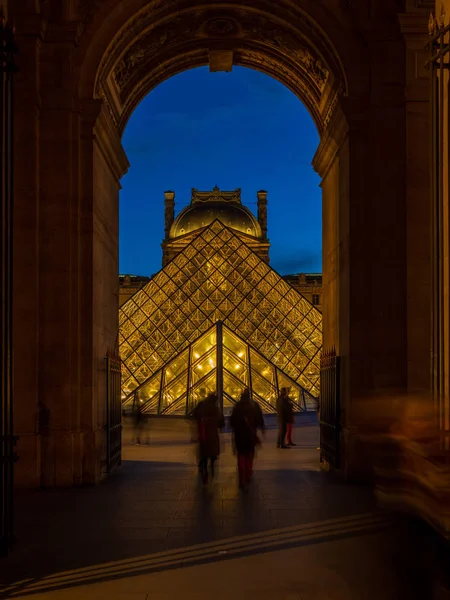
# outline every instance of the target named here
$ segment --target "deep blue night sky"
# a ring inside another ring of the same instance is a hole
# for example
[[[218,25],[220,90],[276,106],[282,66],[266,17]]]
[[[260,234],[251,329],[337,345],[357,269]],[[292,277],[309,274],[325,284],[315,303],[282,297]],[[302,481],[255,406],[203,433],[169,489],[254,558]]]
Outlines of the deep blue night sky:
[[[270,254],[271,266],[281,274],[301,272],[321,272],[321,200],[320,179],[310,165],[319,141],[313,120],[301,102],[282,84],[259,72],[235,66],[232,73],[210,73],[207,66],[182,73],[166,81],[150,93],[135,110],[125,130],[123,144],[131,165],[129,171],[122,181],[123,188],[120,195],[120,273],[151,275],[161,268],[161,242],[164,235],[164,190],[175,190],[176,214],[189,203],[191,187],[206,191],[217,185],[222,189],[242,188],[242,200],[256,216],[256,191],[262,189],[268,190],[268,234],[271,244]]]

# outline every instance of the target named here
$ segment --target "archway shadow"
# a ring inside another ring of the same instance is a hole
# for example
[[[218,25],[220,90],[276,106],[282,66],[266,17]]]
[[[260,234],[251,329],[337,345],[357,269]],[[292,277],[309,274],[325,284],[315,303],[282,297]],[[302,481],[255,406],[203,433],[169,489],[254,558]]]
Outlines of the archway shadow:
[[[18,493],[17,508],[19,542],[14,552],[2,564],[0,598],[43,593],[94,583],[211,563],[268,552],[330,542],[391,531],[406,531],[404,524],[392,520],[377,510],[370,491],[364,488],[342,484],[329,474],[306,468],[275,468],[262,461],[257,467],[254,484],[246,494],[237,490],[234,465],[230,461],[222,466],[218,479],[207,486],[200,485],[195,466],[181,462],[129,460],[107,480],[98,486],[67,490],[48,490]]]

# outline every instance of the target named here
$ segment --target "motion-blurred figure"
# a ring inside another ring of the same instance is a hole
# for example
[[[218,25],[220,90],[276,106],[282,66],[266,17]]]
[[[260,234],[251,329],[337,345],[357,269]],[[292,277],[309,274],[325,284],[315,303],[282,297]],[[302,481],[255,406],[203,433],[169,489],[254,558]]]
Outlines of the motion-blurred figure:
[[[277,442],[277,448],[290,448],[286,444],[286,440],[287,426],[290,412],[289,405],[288,388],[282,387],[280,395],[277,400],[277,409],[278,429],[279,427]]]
[[[149,438],[147,426],[147,418],[143,412],[139,401],[134,403],[133,409],[132,418],[134,434],[134,440],[133,440],[136,445],[140,445],[144,434],[145,434],[146,438],[146,444],[149,444]]]
[[[292,439],[292,435],[294,422],[294,405],[292,400],[289,396],[288,398],[286,410],[286,446],[296,446]]]
[[[208,481],[208,463],[210,463],[211,471],[211,477],[214,478],[214,471],[215,463],[220,453],[220,445],[219,430],[224,427],[224,419],[222,414],[218,405],[218,398],[216,394],[212,393],[207,396],[208,397],[197,405],[192,414],[197,421],[198,429],[199,457],[199,469],[202,481],[205,485]]]
[[[253,465],[256,446],[261,443],[258,434],[258,429],[265,432],[265,425],[261,409],[257,403],[251,399],[250,392],[247,388],[242,394],[240,400],[235,406],[230,418],[230,424],[234,434],[234,445],[236,450],[238,462],[239,484],[239,488],[244,488],[251,482],[253,471]]]

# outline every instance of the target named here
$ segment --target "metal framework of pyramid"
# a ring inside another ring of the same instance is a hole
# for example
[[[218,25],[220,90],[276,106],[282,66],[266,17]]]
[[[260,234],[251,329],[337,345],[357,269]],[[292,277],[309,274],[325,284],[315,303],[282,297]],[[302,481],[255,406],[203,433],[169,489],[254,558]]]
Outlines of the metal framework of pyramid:
[[[287,283],[267,264],[256,255],[232,230],[217,220],[200,230],[195,239],[119,309],[119,350],[122,361],[122,397],[127,398],[131,392],[148,380],[161,368],[219,321],[223,322],[230,330],[246,341],[264,357],[314,397],[319,396],[320,354],[322,343],[322,315],[313,305]]]
[[[138,403],[142,412],[147,415],[174,416],[189,416],[197,404],[209,394],[217,392],[221,403],[221,409],[225,416],[229,415],[234,405],[247,387],[251,389],[254,400],[258,402],[265,413],[275,413],[277,399],[283,387],[288,388],[296,413],[316,409],[316,400],[305,390],[222,323],[218,322],[167,363],[146,381],[129,394],[123,401],[124,408],[134,409]]]

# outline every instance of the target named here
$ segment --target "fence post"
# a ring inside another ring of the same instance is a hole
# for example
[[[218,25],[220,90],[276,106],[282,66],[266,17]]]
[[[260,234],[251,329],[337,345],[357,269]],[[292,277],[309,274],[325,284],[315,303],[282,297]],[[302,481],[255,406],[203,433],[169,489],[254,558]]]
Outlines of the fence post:
[[[339,377],[340,363],[340,357],[336,356],[335,348],[330,349],[332,350],[324,351],[321,356],[320,387],[320,434],[321,460],[324,460],[336,469],[340,467],[340,432],[341,428],[340,383]]]
[[[121,362],[120,357],[109,351],[105,357],[106,363],[106,461],[106,469],[108,474],[116,466],[121,465],[122,431],[121,390]]]
[[[0,244],[0,303],[1,307],[0,344],[1,366],[0,383],[1,387],[0,434],[0,555],[6,556],[14,541],[13,531],[14,517],[13,512],[14,490],[14,464],[17,458],[14,448],[17,440],[13,432],[13,382],[12,304],[13,220],[13,91],[14,77],[17,70],[14,61],[14,56],[18,51],[15,42],[13,29],[5,19],[2,9],[0,7],[0,75],[1,79],[0,100],[0,143],[1,149],[0,180],[1,210],[0,225],[1,229]]]

